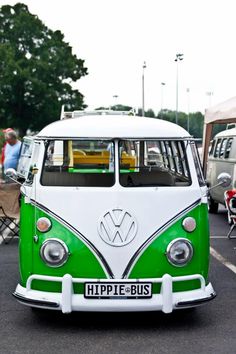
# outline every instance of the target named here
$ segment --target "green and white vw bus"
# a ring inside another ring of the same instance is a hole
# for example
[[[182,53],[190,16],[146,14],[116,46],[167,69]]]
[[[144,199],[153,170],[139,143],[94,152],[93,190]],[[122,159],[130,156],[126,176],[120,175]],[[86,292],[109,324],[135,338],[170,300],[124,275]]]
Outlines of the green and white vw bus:
[[[47,126],[34,137],[25,139],[17,173],[18,178],[23,179],[20,226],[20,281],[13,295],[21,302],[32,307],[60,310],[64,313],[75,311],[151,311],[160,310],[168,314],[176,309],[196,306],[214,298],[216,293],[208,279],[209,253],[209,237],[207,191],[194,140],[184,129],[172,123],[156,119],[131,116],[122,112],[103,111],[87,112],[65,112],[62,119]]]

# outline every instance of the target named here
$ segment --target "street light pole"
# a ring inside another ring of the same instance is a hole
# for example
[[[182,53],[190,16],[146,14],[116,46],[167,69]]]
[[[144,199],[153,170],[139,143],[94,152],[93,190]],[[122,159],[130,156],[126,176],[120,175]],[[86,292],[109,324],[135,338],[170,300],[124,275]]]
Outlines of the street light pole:
[[[211,104],[212,99],[211,101],[213,94],[213,92],[212,91],[208,91],[207,93],[206,91],[206,94],[209,98],[208,108],[209,106],[210,108]]]
[[[189,133],[189,122],[190,108],[190,89],[188,88],[186,89],[187,95],[188,110],[187,123],[187,130]]]
[[[176,109],[175,116],[176,124],[178,124],[178,62],[182,60],[183,60],[183,54],[177,53],[176,56],[175,60],[176,64]]]
[[[161,107],[160,116],[162,117],[163,103],[163,98],[164,86],[167,84],[165,82],[161,82]]]
[[[144,93],[145,89],[144,84],[145,84],[144,79],[144,71],[146,67],[146,62],[144,61],[142,68],[143,68],[142,75],[142,116],[145,116],[145,91]]]
[[[114,107],[116,107],[117,104],[117,99],[119,96],[117,94],[113,95],[113,99],[114,99]],[[116,109],[116,108],[115,108]]]

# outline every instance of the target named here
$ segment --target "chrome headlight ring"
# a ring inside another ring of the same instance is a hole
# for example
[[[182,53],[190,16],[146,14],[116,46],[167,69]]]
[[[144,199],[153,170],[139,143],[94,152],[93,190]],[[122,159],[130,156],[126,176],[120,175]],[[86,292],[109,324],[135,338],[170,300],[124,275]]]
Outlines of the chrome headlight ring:
[[[40,250],[40,254],[41,258],[48,266],[53,267],[59,267],[65,264],[68,259],[69,255],[69,251],[67,246],[62,240],[55,238],[50,238],[43,242],[43,243]]]
[[[193,253],[194,253],[192,244],[188,239],[182,238],[178,238],[172,241],[171,241],[167,247],[166,254],[168,262],[173,265],[178,267],[182,267],[189,263],[193,257]]]

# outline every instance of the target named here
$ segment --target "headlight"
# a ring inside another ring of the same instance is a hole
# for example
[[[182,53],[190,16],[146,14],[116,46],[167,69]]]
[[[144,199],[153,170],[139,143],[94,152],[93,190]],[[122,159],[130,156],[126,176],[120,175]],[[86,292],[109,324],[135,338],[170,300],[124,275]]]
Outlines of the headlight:
[[[51,227],[51,222],[48,218],[44,217],[42,217],[38,219],[36,225],[38,230],[43,233],[49,231]]]
[[[68,248],[64,242],[58,239],[49,239],[44,242],[43,243],[40,250],[40,255],[43,261],[48,265],[52,267],[58,267],[62,265],[67,261],[69,254]]]
[[[166,254],[167,256],[168,261],[173,265],[178,266],[183,266],[187,264],[192,258],[193,254],[193,248],[191,243],[189,240],[182,238],[178,238],[169,243]]]

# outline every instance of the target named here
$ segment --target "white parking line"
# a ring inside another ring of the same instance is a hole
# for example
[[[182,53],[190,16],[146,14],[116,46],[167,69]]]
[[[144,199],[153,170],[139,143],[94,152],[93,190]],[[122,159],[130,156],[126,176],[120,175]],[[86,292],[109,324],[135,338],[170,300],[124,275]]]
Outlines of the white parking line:
[[[15,224],[16,223],[12,222],[8,225],[7,229],[6,227],[2,233],[1,239],[0,240],[0,244],[4,242],[4,238],[5,240],[9,235],[11,232],[12,231],[8,228],[10,228],[14,229],[15,225]]]
[[[224,265],[229,269],[236,274],[236,266],[232,264],[232,263],[228,261],[220,254],[214,249],[211,247],[210,246],[210,251],[211,255]]]
[[[226,239],[227,238],[226,234],[225,236],[210,236],[211,239]]]

